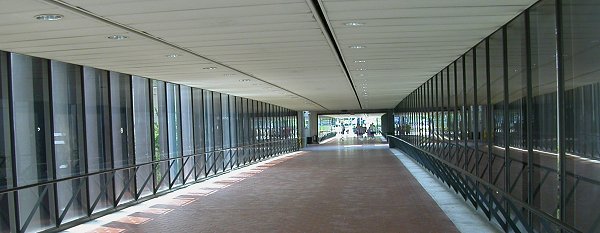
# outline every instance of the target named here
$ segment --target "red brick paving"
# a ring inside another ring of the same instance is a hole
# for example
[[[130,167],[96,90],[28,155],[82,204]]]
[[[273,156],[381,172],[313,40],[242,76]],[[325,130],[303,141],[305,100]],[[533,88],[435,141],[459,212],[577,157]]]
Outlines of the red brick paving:
[[[246,172],[230,182],[220,182],[226,186],[215,190],[192,190],[190,195],[183,195],[163,204],[154,205],[152,210],[134,213],[128,218],[106,224],[96,232],[104,230],[125,230],[124,232],[319,232],[458,232],[453,224],[412,176],[384,145],[369,145],[344,147],[344,144],[375,142],[348,138],[341,142],[336,142],[307,148],[305,154],[289,159],[285,158]]]

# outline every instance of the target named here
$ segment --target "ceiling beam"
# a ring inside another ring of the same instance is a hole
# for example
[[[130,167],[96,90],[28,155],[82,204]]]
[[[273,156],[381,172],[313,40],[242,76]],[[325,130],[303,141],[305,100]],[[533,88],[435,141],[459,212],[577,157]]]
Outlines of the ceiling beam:
[[[312,12],[314,17],[320,26],[323,33],[326,38],[326,40],[334,52],[339,63],[341,68],[346,76],[351,86],[354,93],[360,109],[363,109],[363,107],[359,97],[345,61],[338,44],[336,40],[330,24],[326,17],[324,9],[320,0],[306,0],[307,3]]]

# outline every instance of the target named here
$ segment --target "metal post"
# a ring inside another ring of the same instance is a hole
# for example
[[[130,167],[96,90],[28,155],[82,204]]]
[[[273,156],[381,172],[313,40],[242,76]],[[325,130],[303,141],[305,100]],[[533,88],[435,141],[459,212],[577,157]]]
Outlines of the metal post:
[[[562,6],[562,0],[556,0],[556,39],[557,45],[556,50],[557,84],[557,101],[558,145],[558,150],[559,156],[558,160],[559,188],[559,208],[556,217],[557,217],[564,222],[566,221],[566,195],[567,197],[566,188],[566,153],[565,126],[566,120],[565,109],[566,105],[565,96],[565,80],[563,43]]]
[[[492,119],[493,121],[492,114],[492,109],[493,109],[491,101],[491,87],[490,78],[491,80],[490,61],[489,37],[485,39],[486,51],[486,105],[487,103],[486,120],[487,130],[486,134],[488,139],[487,142],[487,150],[488,154],[487,161],[488,183],[492,184],[493,180],[492,164],[493,150],[492,152],[493,144],[493,133],[492,126],[493,128]],[[490,209],[490,213],[488,215],[488,220],[491,220],[491,216],[492,209],[488,201],[488,208]]]
[[[524,14],[525,18],[525,30],[526,66],[526,83],[527,88],[526,105],[526,131],[527,149],[528,153],[527,158],[527,166],[528,170],[527,177],[527,202],[529,205],[533,205],[533,191],[534,168],[533,166],[534,162],[533,153],[533,127],[534,119],[533,96],[532,69],[531,40],[530,17],[529,10],[526,10]],[[528,211],[527,216],[527,220],[529,224],[533,224],[533,220],[532,213]]]
[[[478,94],[477,89],[478,85],[477,80],[478,76],[477,71],[477,45],[473,49],[473,53],[472,57],[473,61],[472,63],[473,69],[473,107],[472,105],[473,113],[472,111],[473,119],[472,125],[473,129],[473,137],[475,152],[475,171],[477,176],[480,177],[479,168],[480,157],[479,146],[480,135],[479,128],[479,117]],[[478,188],[478,186],[475,187]]]
[[[510,154],[509,152],[510,146],[509,142],[510,138],[509,132],[510,128],[508,123],[509,117],[509,102],[508,73],[508,64],[507,33],[507,29],[506,25],[502,27],[503,36],[502,41],[503,39],[503,87],[504,91],[503,98],[504,96],[503,104],[504,102],[503,111],[503,116],[504,144],[504,183],[504,190],[510,194]],[[508,228],[508,223],[511,213],[507,202],[504,207],[507,213],[507,223],[504,227],[506,231]]]

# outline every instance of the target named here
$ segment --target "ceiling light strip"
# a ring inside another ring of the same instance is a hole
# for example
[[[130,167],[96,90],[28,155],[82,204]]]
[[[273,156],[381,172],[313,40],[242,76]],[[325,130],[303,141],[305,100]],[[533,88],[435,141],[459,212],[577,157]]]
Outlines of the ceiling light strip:
[[[356,89],[345,61],[338,43],[333,32],[333,30],[326,16],[324,9],[320,0],[306,0],[306,1],[314,16],[314,17],[319,24],[323,33],[325,36],[328,43],[333,50],[336,54],[341,67],[347,78],[353,90],[360,109],[363,109],[358,93]]]
[[[143,37],[159,42],[171,47],[185,52],[195,56],[219,65],[234,71],[253,78],[262,82],[293,94],[302,98],[326,110],[330,110],[329,109],[318,103],[308,98],[272,83],[256,77],[255,76],[232,67],[212,59],[206,57],[197,53],[192,50],[175,44],[141,30],[137,29],[101,16],[94,13],[85,9],[60,0],[43,0],[46,2],[87,17],[92,18],[99,21],[119,28]]]

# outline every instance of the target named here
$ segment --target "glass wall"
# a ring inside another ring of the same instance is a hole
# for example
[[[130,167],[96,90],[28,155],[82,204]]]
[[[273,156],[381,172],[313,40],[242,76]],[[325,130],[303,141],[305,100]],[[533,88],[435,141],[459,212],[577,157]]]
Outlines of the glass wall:
[[[205,165],[206,155],[204,154],[205,150],[205,122],[204,118],[205,114],[204,111],[205,111],[203,95],[204,90],[193,88],[192,91],[193,97],[192,101],[193,119],[194,145],[194,153],[199,155],[193,157],[194,167],[196,179],[206,176],[205,169]]]
[[[145,198],[150,198],[187,183],[200,181],[209,174],[217,175],[244,164],[298,149],[297,136],[293,134],[285,139],[276,136],[275,108],[287,111],[290,124],[296,124],[296,112],[253,100],[156,80],[126,74],[0,51],[0,177],[0,232],[15,230],[25,232],[51,230],[65,223],[102,215],[115,210],[120,206]]]
[[[15,165],[17,184],[19,186],[41,182],[53,179],[54,167],[52,163],[52,138],[50,102],[49,64],[48,60],[17,54],[11,54],[10,63],[10,75],[12,100],[12,109]],[[27,227],[22,223],[17,227],[22,228],[26,227],[32,231],[42,230],[51,227],[54,221],[52,217],[55,207],[48,192],[54,192],[48,184],[18,191],[18,200],[31,200],[19,202],[19,218],[26,219],[32,214],[31,221]]]
[[[532,204],[546,213],[554,215],[559,202],[559,178],[555,173],[558,164],[557,155],[558,151],[557,106],[557,68],[556,50],[557,46],[556,29],[556,4],[552,1],[544,1],[531,8],[529,16],[531,58],[531,102],[527,104],[533,109],[529,114],[532,120],[528,128],[531,137],[530,146],[531,153],[529,158],[532,164],[539,164],[539,166],[532,166],[531,180],[534,191],[530,194],[533,201]]]
[[[181,86],[180,90],[181,100],[181,132],[182,154],[184,156],[183,161],[185,167],[183,176],[184,180],[184,183],[189,180],[194,178],[194,158],[193,156],[195,148],[194,145],[194,130],[193,115],[192,92],[192,88],[184,86]]]
[[[108,170],[112,168],[111,131],[110,124],[110,97],[108,72],[101,70],[88,67],[84,67],[83,72],[85,111],[86,148],[88,173],[104,171]],[[114,200],[114,192],[112,178],[112,174],[103,173],[88,177],[89,198],[91,204],[90,208],[93,213],[104,210],[113,206]]]
[[[10,118],[8,80],[8,54],[0,51],[0,190],[13,187],[14,183],[12,165],[13,160],[11,154],[12,156],[10,125],[11,125]],[[5,232],[10,230],[10,219],[8,213],[2,213],[0,216],[0,232]],[[9,201],[9,194],[0,194],[0,209],[5,210],[10,210]]]
[[[62,178],[75,176],[85,173],[84,128],[84,120],[82,78],[81,67],[74,65],[55,61],[51,61],[50,68],[51,72],[53,130],[54,156],[56,172],[56,178]],[[85,179],[75,179],[57,183],[58,210],[62,210],[58,213],[68,220],[86,215],[85,210],[86,196],[83,192],[86,185]],[[70,208],[66,207],[70,204]]]
[[[166,83],[161,81],[153,80],[153,102],[152,100],[153,108],[153,134],[154,146],[153,151],[154,153],[153,160],[161,162],[154,164],[154,182],[156,190],[163,190],[168,189],[171,178],[169,176],[169,161],[164,161],[169,158],[168,129],[167,122],[167,108],[166,87]]]
[[[564,184],[564,192],[565,198],[562,208],[562,215],[568,223],[573,225],[585,232],[600,232],[600,204],[596,197],[600,196],[600,186],[597,182],[600,178],[600,138],[600,73],[598,69],[600,62],[600,30],[597,26],[600,21],[600,5],[597,1],[589,0],[563,0],[561,5],[562,27],[561,41],[563,50],[560,54],[559,67],[563,68],[558,73],[564,84],[559,102],[563,104],[564,118],[559,123],[560,130],[564,130],[564,135],[559,134],[559,154],[564,157],[563,164],[567,178]]]
[[[180,172],[183,164],[182,158],[181,129],[181,118],[179,85],[171,83],[167,83],[166,86],[167,119],[168,149],[168,158],[179,158],[169,161],[168,165],[170,172],[169,176],[170,178],[170,186],[183,183],[183,173]]]
[[[153,193],[152,172],[152,164],[147,164],[152,161],[152,139],[153,131],[152,131],[151,106],[150,102],[151,92],[150,80],[142,77],[132,76],[132,90],[134,129],[134,140],[135,162],[137,164],[145,164],[139,168],[136,174],[136,179],[137,193],[142,196],[146,196]]]
[[[122,168],[132,165],[134,161],[133,145],[133,118],[132,109],[131,76],[115,72],[110,72],[109,76],[111,122],[112,130],[112,142],[113,168]],[[134,169],[124,169],[115,171],[114,175],[115,201],[117,205],[122,201],[129,201],[133,199],[135,191],[133,179],[135,179]]]
[[[541,0],[480,42],[401,101],[394,110],[400,121],[396,130],[400,138],[464,170],[465,174],[472,174],[486,181],[486,185],[495,186],[495,191],[480,189],[485,199],[506,195],[517,202],[487,207],[493,210],[503,208],[514,224],[502,223],[505,229],[539,232],[557,232],[560,225],[564,228],[572,227],[581,232],[600,232],[600,203],[596,200],[600,193],[600,111],[600,47],[600,29],[596,26],[600,21],[600,4],[592,0],[577,1],[571,0]],[[553,217],[559,224],[541,221]],[[535,209],[547,214],[543,216],[530,209]]]

